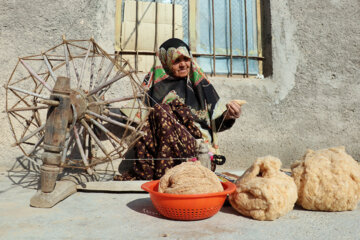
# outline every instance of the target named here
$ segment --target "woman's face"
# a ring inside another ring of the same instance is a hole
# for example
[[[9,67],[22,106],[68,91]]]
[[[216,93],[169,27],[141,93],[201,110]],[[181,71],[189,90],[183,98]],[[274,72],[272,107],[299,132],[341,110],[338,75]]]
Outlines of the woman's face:
[[[188,76],[190,70],[191,60],[191,59],[185,56],[181,56],[177,58],[172,66],[171,71],[172,75],[175,77],[183,78]]]

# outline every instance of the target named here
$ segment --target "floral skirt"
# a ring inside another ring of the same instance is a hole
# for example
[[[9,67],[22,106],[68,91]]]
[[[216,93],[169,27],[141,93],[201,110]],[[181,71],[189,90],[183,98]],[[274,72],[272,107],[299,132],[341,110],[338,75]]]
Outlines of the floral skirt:
[[[188,107],[176,99],[168,104],[159,104],[155,105],[149,116],[147,121],[142,129],[145,134],[135,145],[135,151],[137,160],[134,161],[131,170],[120,175],[115,176],[114,180],[154,180],[162,177],[167,169],[171,168],[190,158],[196,157],[196,139],[200,139],[202,135],[200,131],[195,125],[192,115]]]

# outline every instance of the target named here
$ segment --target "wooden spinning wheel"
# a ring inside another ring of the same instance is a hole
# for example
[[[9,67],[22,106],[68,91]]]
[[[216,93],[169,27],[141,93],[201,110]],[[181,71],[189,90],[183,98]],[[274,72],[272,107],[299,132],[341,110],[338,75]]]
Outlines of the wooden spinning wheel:
[[[67,40],[63,37],[63,42],[40,54],[19,58],[17,63],[6,85],[6,110],[10,126],[16,144],[31,161],[38,163],[42,161],[42,178],[47,179],[52,173],[57,176],[59,168],[77,168],[86,169],[88,174],[94,175],[93,167],[99,164],[122,158],[142,134],[143,117],[147,109],[143,103],[145,95],[140,82],[128,62],[116,56],[108,55],[93,39],[87,40]],[[42,186],[43,192],[51,192],[54,186]]]

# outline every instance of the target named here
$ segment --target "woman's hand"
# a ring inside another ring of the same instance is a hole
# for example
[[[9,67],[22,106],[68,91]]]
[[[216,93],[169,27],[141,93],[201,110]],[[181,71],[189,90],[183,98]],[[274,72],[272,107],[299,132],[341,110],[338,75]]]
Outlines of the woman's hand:
[[[240,117],[241,113],[241,105],[247,102],[244,101],[234,100],[233,100],[226,104],[227,110],[225,114],[225,120],[234,119],[236,119]]]

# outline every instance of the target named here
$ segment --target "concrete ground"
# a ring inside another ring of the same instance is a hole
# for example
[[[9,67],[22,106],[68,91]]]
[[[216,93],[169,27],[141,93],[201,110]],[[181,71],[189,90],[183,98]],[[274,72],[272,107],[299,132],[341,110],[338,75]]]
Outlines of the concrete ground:
[[[46,209],[33,208],[29,206],[30,198],[35,194],[38,176],[36,172],[16,170],[2,170],[0,172],[0,239],[248,239],[327,239],[360,239],[360,205],[355,211],[341,212],[324,212],[308,211],[297,207],[286,215],[274,221],[257,221],[241,216],[226,203],[218,213],[209,219],[194,221],[179,221],[169,220],[161,216],[153,206],[148,193],[115,193],[93,192],[78,192],[72,195],[52,208]]]

